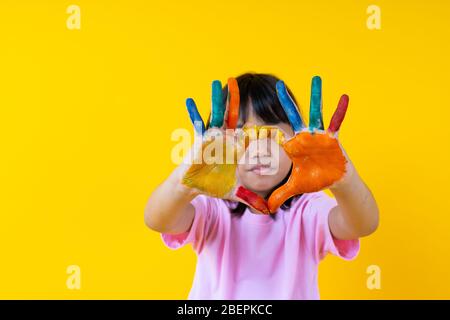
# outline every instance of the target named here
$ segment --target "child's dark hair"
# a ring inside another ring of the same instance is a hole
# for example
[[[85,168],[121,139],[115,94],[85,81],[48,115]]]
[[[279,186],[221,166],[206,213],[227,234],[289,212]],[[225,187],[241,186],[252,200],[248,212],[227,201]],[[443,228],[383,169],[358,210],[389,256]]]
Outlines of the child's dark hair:
[[[276,91],[276,84],[280,79],[275,76],[270,74],[252,73],[246,73],[236,77],[238,84],[240,96],[239,123],[245,123],[249,115],[249,100],[252,103],[254,114],[263,121],[268,124],[274,125],[280,123],[290,123],[278,99]],[[247,207],[247,205],[230,201],[226,201],[231,213],[239,217],[243,215]],[[302,195],[290,198],[284,202],[281,208],[286,209],[290,208],[293,200]],[[286,176],[282,181],[269,192],[269,194],[288,181],[291,171]],[[224,106],[226,104],[228,89],[227,84],[223,89],[222,93]],[[296,103],[295,98],[289,88],[287,88],[289,94]],[[275,214],[270,215],[275,219]]]

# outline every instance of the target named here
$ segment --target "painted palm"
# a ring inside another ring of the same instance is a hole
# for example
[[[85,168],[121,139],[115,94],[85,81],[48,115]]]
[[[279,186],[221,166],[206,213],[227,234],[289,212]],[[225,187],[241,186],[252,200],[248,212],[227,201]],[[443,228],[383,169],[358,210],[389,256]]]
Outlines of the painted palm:
[[[193,99],[189,98],[186,102],[187,108],[197,136],[201,138],[201,143],[195,148],[191,160],[182,177],[182,182],[185,186],[195,189],[200,193],[219,198],[242,202],[265,214],[269,213],[266,200],[242,186],[237,175],[237,165],[247,146],[246,140],[242,130],[236,130],[239,114],[240,101],[237,80],[231,77],[228,81],[228,94],[226,107],[223,103],[221,82],[216,80],[212,84],[212,110],[209,128],[206,128]]]
[[[285,111],[295,133],[294,137],[281,143],[287,154],[293,162],[292,172],[287,182],[272,193],[268,201],[269,212],[275,212],[288,198],[299,194],[319,191],[329,187],[342,179],[346,173],[346,167],[348,160],[338,140],[338,132],[347,110],[349,99],[347,95],[342,95],[327,130],[324,130],[322,114],[322,83],[320,77],[315,76],[312,80],[310,107],[310,116],[309,127],[306,126],[295,104],[289,95],[283,82],[279,81],[276,87],[279,100]]]

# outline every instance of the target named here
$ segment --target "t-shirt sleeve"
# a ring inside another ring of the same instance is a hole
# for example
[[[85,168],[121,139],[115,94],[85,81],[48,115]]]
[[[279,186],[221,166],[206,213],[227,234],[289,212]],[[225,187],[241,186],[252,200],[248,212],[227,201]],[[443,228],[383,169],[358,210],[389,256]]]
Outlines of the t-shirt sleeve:
[[[322,260],[329,253],[346,260],[352,260],[358,255],[360,247],[360,243],[359,239],[345,240],[336,239],[332,234],[330,229],[328,220],[331,209],[338,205],[335,198],[328,196],[325,192],[320,192],[311,201],[310,208],[311,212],[309,214],[314,215],[314,231],[315,235],[314,240],[314,252],[318,261]]]
[[[209,233],[210,226],[216,222],[217,218],[217,206],[216,199],[203,195],[199,195],[190,202],[194,206],[195,212],[193,221],[189,230],[183,233],[177,234],[171,234],[163,233],[161,234],[163,242],[171,249],[177,249],[187,244],[191,243],[194,249],[197,253],[201,252]]]

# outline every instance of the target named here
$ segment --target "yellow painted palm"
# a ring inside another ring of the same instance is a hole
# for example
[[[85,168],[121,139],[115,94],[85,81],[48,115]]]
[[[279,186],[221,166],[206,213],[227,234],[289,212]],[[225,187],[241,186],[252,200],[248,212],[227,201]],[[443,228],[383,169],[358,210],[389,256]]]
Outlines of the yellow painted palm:
[[[236,79],[230,78],[228,82],[228,94],[226,107],[223,103],[221,83],[217,80],[212,83],[212,111],[210,124],[207,130],[193,99],[188,98],[186,102],[188,111],[196,133],[198,143],[194,145],[193,153],[185,170],[182,175],[182,184],[195,190],[199,193],[219,198],[242,202],[265,214],[269,213],[265,199],[242,186],[237,175],[237,166],[248,145],[244,131],[236,129],[239,116],[239,91]]]

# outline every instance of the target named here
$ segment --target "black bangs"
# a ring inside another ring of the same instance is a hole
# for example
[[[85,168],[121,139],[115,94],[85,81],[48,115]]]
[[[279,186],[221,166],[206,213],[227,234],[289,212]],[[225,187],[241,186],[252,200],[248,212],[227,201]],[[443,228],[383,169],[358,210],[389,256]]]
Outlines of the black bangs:
[[[276,83],[281,79],[269,74],[246,73],[237,77],[236,79],[238,83],[240,95],[240,108],[239,125],[242,126],[247,120],[250,113],[250,101],[252,105],[254,114],[261,120],[269,125],[273,125],[279,123],[290,123],[278,99],[276,91]],[[223,89],[223,99],[225,105],[226,103],[228,89],[227,84]],[[287,88],[288,91],[294,102],[296,102],[292,92]]]

